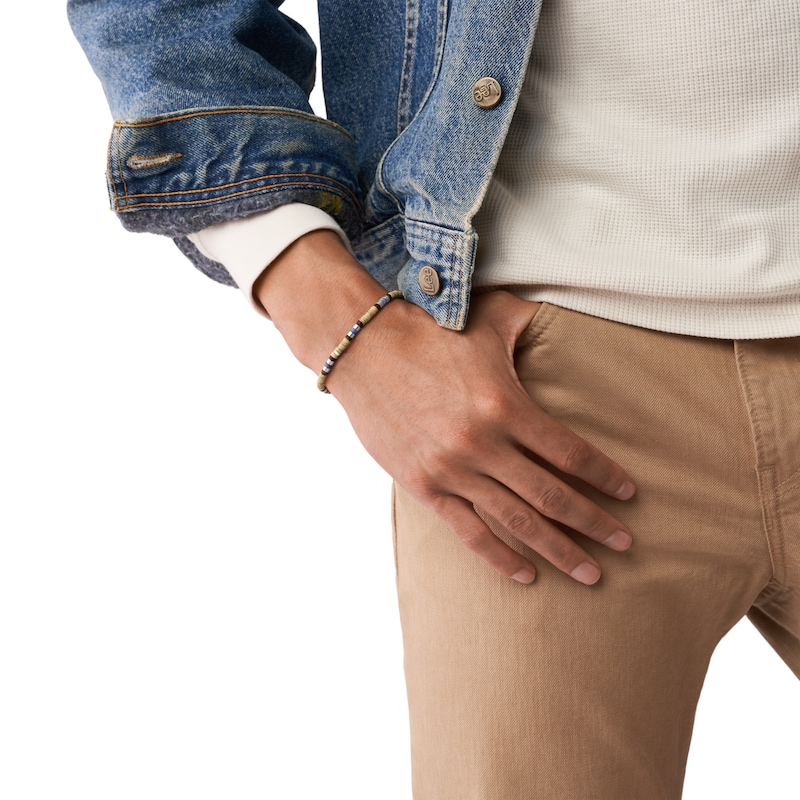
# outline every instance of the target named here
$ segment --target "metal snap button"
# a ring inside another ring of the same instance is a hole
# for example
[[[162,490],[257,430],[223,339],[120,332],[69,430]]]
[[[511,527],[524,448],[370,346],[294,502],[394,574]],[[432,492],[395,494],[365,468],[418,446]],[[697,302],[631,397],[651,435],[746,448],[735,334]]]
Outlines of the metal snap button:
[[[491,77],[482,77],[472,86],[472,96],[475,103],[482,108],[490,108],[496,105],[500,100],[502,96],[502,90],[500,85],[497,80]]]
[[[440,290],[440,281],[436,270],[429,266],[425,266],[418,272],[418,283],[422,291],[429,296],[434,296],[438,294]]]

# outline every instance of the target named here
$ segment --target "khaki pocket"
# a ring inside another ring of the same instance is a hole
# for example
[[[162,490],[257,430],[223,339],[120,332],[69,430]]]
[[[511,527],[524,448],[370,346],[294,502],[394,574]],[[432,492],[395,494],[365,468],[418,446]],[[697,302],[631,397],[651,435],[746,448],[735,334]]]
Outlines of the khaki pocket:
[[[518,339],[515,348],[515,364],[518,366],[523,357],[544,341],[546,334],[552,323],[561,311],[561,307],[543,302],[527,326]]]

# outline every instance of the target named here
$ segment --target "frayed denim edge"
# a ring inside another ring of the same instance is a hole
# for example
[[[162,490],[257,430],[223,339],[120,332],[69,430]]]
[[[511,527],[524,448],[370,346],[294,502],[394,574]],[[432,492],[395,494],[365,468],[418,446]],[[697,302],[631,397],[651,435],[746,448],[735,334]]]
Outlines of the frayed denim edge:
[[[186,256],[195,267],[208,277],[217,282],[224,285],[236,288],[237,285],[225,267],[221,264],[210,259],[203,255],[191,241],[186,236],[178,237],[173,240],[178,249]]]

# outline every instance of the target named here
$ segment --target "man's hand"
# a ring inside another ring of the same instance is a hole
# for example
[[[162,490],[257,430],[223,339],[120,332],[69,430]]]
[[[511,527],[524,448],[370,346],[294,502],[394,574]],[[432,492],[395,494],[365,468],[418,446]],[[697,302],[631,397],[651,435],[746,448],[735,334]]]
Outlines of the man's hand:
[[[526,584],[535,578],[535,566],[492,533],[473,506],[483,509],[513,536],[581,583],[592,584],[600,578],[600,566],[560,526],[574,530],[616,550],[627,550],[632,540],[625,526],[547,469],[541,461],[618,499],[629,499],[635,486],[621,467],[545,413],[530,399],[517,378],[512,359],[516,343],[539,307],[502,291],[474,299],[466,331],[443,330],[427,313],[407,302],[392,302],[364,329],[331,373],[326,384],[345,409],[360,440],[380,465],[419,501],[436,511],[469,548],[500,573]],[[335,235],[317,231],[297,241],[265,273],[255,290],[298,357],[316,371],[346,329],[384,292],[346,252]],[[325,295],[331,312],[323,318],[313,308],[325,308]],[[298,283],[309,288],[310,296],[301,292],[298,307]]]

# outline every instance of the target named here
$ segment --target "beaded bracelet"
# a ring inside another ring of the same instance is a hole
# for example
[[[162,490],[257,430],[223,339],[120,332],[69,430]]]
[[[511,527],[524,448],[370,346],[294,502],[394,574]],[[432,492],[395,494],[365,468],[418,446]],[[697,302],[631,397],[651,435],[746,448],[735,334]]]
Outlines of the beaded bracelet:
[[[380,310],[393,300],[403,298],[403,293],[399,290],[393,290],[379,299],[352,327],[327,359],[317,379],[317,388],[324,393],[330,393],[325,384],[328,375],[338,359],[345,351],[362,328],[375,317]]]

